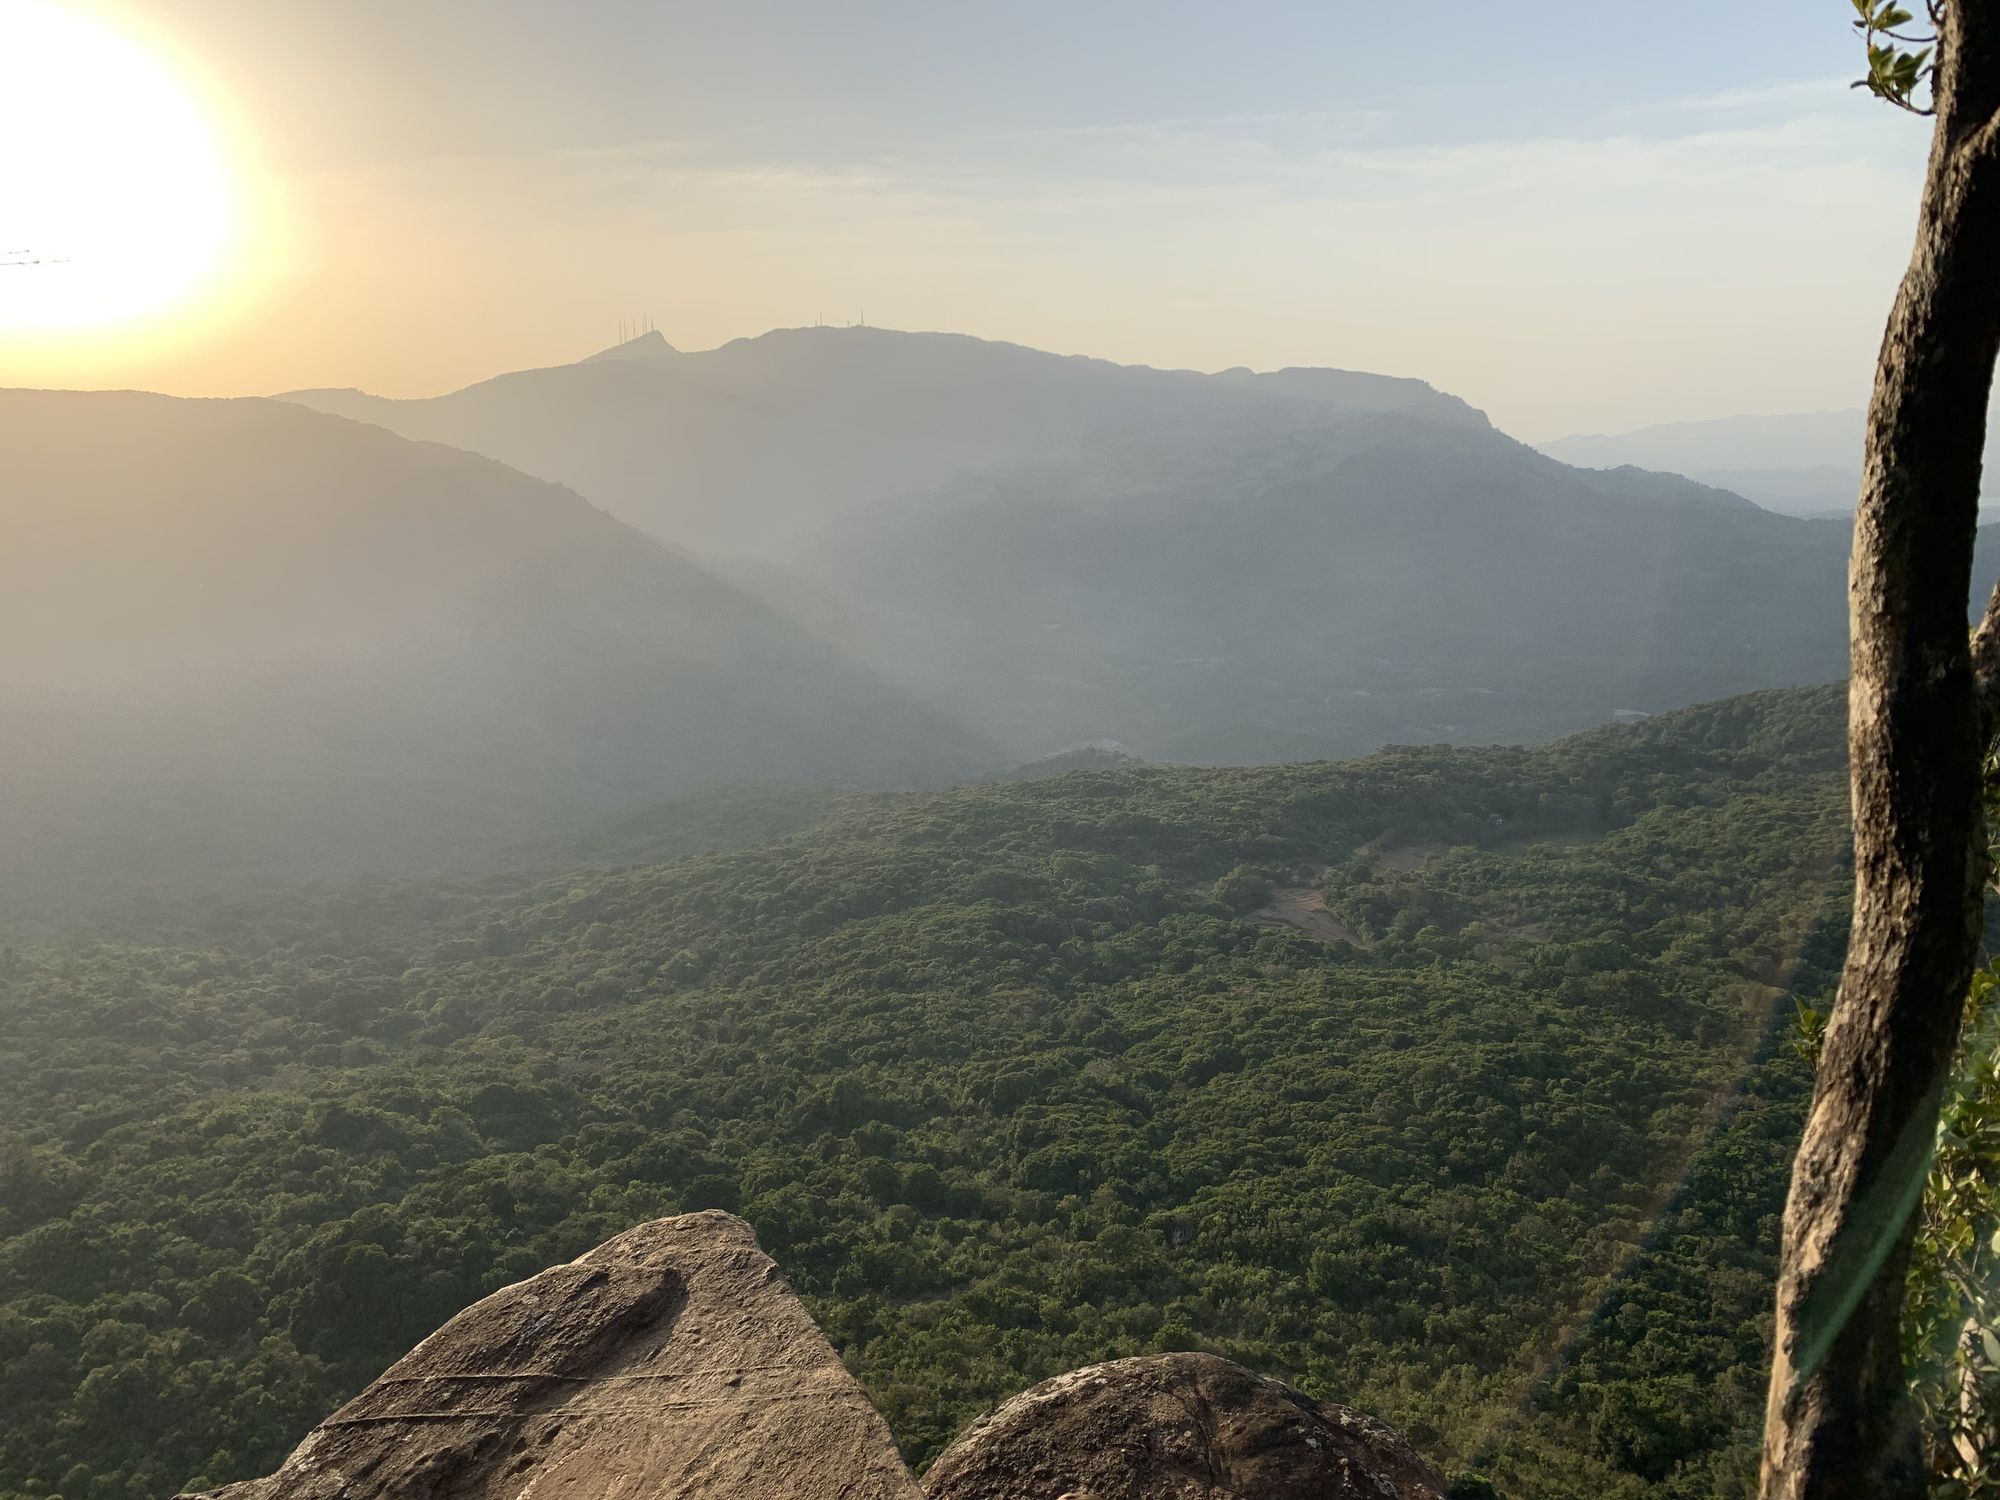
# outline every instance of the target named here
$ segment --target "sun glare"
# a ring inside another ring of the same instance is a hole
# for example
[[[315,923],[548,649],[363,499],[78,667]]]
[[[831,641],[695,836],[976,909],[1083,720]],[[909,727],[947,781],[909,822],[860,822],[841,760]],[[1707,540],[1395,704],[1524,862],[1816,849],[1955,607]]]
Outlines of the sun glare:
[[[115,30],[69,6],[38,0],[0,0],[0,335],[52,336],[134,323],[184,304],[220,270],[238,221],[235,184],[215,132],[190,92],[161,60]]]

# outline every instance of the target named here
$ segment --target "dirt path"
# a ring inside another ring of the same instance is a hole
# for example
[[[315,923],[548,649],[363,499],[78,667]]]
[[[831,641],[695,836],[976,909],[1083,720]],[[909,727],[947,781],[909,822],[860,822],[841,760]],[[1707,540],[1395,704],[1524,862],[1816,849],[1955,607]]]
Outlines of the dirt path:
[[[1358,933],[1327,912],[1323,893],[1314,887],[1276,889],[1270,904],[1249,914],[1248,919],[1261,925],[1290,927],[1319,942],[1345,942],[1361,948],[1368,946],[1367,941]]]

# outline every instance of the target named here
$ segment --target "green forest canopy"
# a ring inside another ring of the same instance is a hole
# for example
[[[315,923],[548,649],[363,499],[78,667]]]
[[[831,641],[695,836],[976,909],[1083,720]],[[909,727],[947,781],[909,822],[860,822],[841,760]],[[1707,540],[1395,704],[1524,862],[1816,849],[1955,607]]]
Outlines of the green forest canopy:
[[[1808,1076],[1782,1036],[1794,1001],[1830,993],[1844,940],[1844,778],[1838,689],[1765,693],[1531,749],[1391,749],[1357,762],[1226,770],[1117,769],[915,796],[830,799],[814,827],[760,847],[561,879],[521,897],[382,883],[206,913],[199,921],[0,949],[0,1499],[132,1500],[267,1471],[309,1426],[460,1306],[651,1216],[717,1205],[746,1215],[875,1397],[912,1460],[926,1460],[980,1407],[1065,1367],[1149,1349],[1209,1348],[1385,1417],[1449,1468],[1479,1470],[1511,1498],[1749,1493],[1778,1215]],[[1276,889],[1296,912],[1305,887],[1325,897],[1313,937],[1262,909]]]

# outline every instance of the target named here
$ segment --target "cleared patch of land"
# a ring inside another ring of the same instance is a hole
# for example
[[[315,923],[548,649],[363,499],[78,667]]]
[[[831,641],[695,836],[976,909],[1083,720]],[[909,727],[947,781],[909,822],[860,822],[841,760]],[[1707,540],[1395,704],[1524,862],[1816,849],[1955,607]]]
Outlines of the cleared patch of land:
[[[1375,870],[1405,873],[1420,870],[1432,855],[1445,853],[1450,846],[1440,841],[1422,841],[1413,843],[1383,847],[1373,852],[1371,862]]]
[[[1324,942],[1345,942],[1360,947],[1368,946],[1367,940],[1359,933],[1327,912],[1324,893],[1310,886],[1274,890],[1271,904],[1250,913],[1248,919],[1263,925],[1290,927],[1316,940]]]

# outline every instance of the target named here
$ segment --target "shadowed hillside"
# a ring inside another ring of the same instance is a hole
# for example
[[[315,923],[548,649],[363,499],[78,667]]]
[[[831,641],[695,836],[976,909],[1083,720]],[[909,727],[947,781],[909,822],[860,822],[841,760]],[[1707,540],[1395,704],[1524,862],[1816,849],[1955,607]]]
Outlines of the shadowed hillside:
[[[974,738],[689,561],[563,490],[481,458],[274,401],[191,402],[139,395],[0,392],[0,506],[10,543],[0,556],[0,629],[11,644],[0,672],[0,815],[8,825],[0,892],[55,898],[81,881],[193,883],[415,862],[431,868],[719,775],[827,778],[883,787],[933,783],[993,764]]]
[[[1273,410],[1102,451],[1087,464],[1053,462],[901,507],[830,542],[821,568],[855,604],[844,618],[852,649],[895,668],[1021,753],[1108,737],[1151,759],[1227,762],[1359,753],[1386,743],[1534,741],[1606,721],[1624,710],[1652,713],[1743,690],[1824,680],[1844,674],[1846,526],[1774,516],[1727,494],[1665,475],[1574,471],[1492,431],[1405,415],[1346,415]]]

